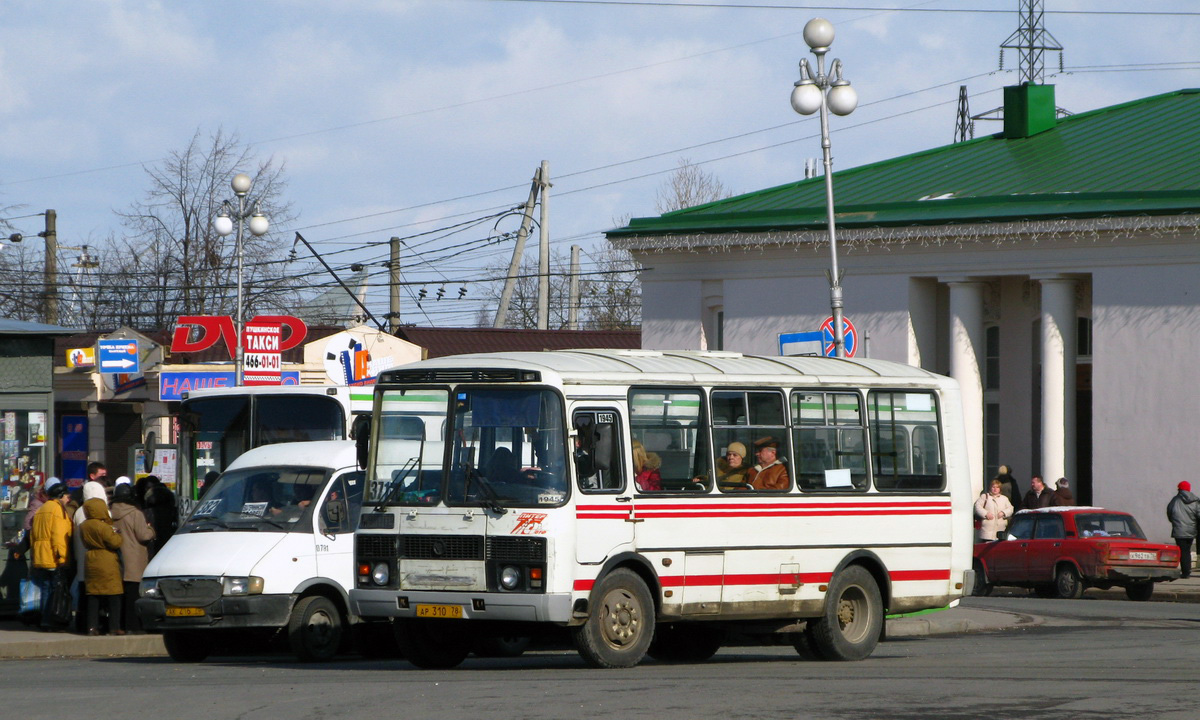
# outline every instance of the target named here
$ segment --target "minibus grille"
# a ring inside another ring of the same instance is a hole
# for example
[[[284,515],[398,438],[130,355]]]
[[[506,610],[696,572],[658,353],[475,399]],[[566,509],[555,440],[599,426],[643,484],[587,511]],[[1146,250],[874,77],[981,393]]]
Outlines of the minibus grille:
[[[488,537],[487,554],[488,559],[506,562],[544,562],[546,558],[546,544],[543,538],[503,537]]]
[[[411,559],[457,560],[484,560],[484,544],[482,536],[403,535],[401,539],[402,543],[400,557]]]
[[[388,559],[396,557],[397,536],[377,534],[378,535],[356,535],[356,557],[363,558],[384,558]]]
[[[428,369],[399,369],[380,373],[378,383],[449,383],[472,382],[541,382],[540,371],[503,368],[430,368]]]
[[[184,607],[201,607],[209,605],[218,600],[222,595],[224,589],[220,580],[204,578],[164,578],[159,580],[158,585],[167,603]]]

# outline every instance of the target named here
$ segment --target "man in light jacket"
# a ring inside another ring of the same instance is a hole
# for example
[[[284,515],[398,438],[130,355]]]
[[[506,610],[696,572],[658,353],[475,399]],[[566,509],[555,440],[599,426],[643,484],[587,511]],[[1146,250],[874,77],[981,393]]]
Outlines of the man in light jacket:
[[[1192,565],[1191,550],[1200,522],[1200,499],[1191,492],[1191,487],[1189,481],[1180,481],[1177,486],[1177,493],[1168,504],[1166,514],[1172,526],[1172,535],[1181,552],[1181,577],[1186,578],[1190,576]]]

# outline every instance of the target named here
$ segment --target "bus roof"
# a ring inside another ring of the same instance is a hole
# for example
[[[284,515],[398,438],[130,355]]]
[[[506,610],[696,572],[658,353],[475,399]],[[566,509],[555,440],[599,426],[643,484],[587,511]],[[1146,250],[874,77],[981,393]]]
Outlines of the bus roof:
[[[373,388],[369,386],[357,387],[334,385],[323,385],[301,384],[299,385],[275,385],[239,386],[208,388],[198,388],[185,393],[185,399],[239,395],[268,395],[293,394],[326,395],[370,402]]]
[[[546,379],[556,377],[564,384],[638,384],[652,382],[678,382],[680,374],[690,376],[691,381],[700,384],[724,384],[774,382],[792,375],[797,383],[818,382],[839,382],[851,384],[882,385],[890,384],[953,387],[956,383],[952,379],[917,367],[883,360],[805,356],[756,356],[724,351],[666,351],[611,349],[581,349],[560,351],[487,353],[451,356],[413,363],[381,373],[379,383],[411,381],[420,374],[437,369],[493,368],[536,370]],[[441,382],[435,375],[425,382]]]

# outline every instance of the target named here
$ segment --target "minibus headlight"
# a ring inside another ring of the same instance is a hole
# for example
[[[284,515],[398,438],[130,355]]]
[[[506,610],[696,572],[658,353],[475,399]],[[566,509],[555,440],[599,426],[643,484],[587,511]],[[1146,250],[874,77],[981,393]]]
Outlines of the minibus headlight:
[[[223,594],[230,596],[237,596],[259,594],[263,592],[264,581],[262,577],[251,576],[247,577],[223,577]]]
[[[374,584],[382,586],[387,585],[390,575],[388,563],[384,562],[380,562],[375,565],[371,573],[371,578]]]
[[[158,599],[162,596],[158,588],[156,579],[144,579],[140,582],[139,589],[139,597]]]
[[[500,576],[500,583],[503,588],[507,590],[513,590],[518,587],[521,579],[521,573],[515,566],[505,566],[502,570]]]

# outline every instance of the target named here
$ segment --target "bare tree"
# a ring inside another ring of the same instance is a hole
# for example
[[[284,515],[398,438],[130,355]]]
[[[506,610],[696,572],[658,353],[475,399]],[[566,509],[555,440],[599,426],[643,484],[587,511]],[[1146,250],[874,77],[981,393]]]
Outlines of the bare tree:
[[[595,269],[586,282],[581,284],[581,295],[587,329],[602,330],[619,330],[638,329],[641,324],[641,297],[640,274],[642,269],[628,250],[618,248],[610,245],[591,256]]]
[[[680,158],[676,171],[662,184],[657,193],[656,208],[658,212],[665,213],[730,197],[732,193],[726,189],[721,181],[686,158]]]
[[[287,185],[283,167],[270,158],[259,160],[235,136],[219,130],[207,138],[198,130],[183,149],[172,153],[160,166],[145,168],[151,184],[144,198],[118,214],[133,233],[113,244],[103,276],[127,278],[125,307],[109,312],[113,320],[123,315],[124,324],[162,328],[180,314],[233,314],[236,309],[236,241],[219,236],[213,225],[225,200],[234,198],[229,182],[237,172],[245,172],[253,178],[251,192],[246,198],[246,208],[258,207],[270,219],[272,228],[287,227],[295,218],[291,205],[282,198]],[[297,287],[284,276],[284,247],[273,232],[259,238],[248,232],[243,233],[243,276],[245,317],[293,307]]]

